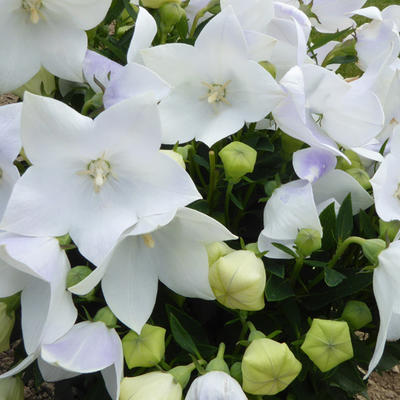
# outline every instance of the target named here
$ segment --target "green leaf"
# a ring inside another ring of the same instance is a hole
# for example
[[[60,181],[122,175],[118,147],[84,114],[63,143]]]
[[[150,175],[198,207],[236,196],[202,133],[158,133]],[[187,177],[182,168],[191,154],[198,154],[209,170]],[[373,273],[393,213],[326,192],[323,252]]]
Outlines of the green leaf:
[[[329,250],[335,248],[337,244],[336,231],[336,219],[335,208],[334,203],[332,203],[324,209],[319,216],[321,225],[323,229],[322,246],[323,250]]]
[[[209,170],[209,165],[208,161],[207,161],[203,158],[197,154],[194,154],[193,157],[194,161],[201,166],[208,170]]]
[[[279,277],[283,279],[285,276],[285,269],[284,265],[279,264],[269,261],[267,264],[267,269],[270,273]]]
[[[236,206],[237,207],[241,210],[244,210],[244,207],[240,200],[231,192],[230,194],[230,198],[232,201]]]
[[[358,59],[356,56],[352,55],[344,55],[342,56],[338,56],[331,58],[327,64],[324,66],[328,65],[335,64],[349,64],[354,63],[358,61]]]
[[[176,317],[172,313],[168,316],[169,318],[170,326],[173,337],[177,344],[185,350],[195,355],[196,357],[201,358],[199,351],[191,336],[184,328]]]
[[[352,234],[353,226],[353,218],[352,207],[351,194],[350,192],[343,202],[339,210],[337,220],[336,233],[339,241],[343,241]]]
[[[332,41],[340,41],[348,36],[355,29],[351,28],[342,31],[339,31],[334,33],[320,34],[320,33],[314,38],[313,39],[313,45],[310,49],[310,51],[313,51]]]
[[[372,239],[377,237],[377,232],[375,228],[374,227],[372,217],[369,216],[364,210],[360,210],[360,211],[358,215],[360,230],[360,234],[361,233],[363,238],[368,239]]]
[[[324,279],[327,286],[331,287],[335,287],[341,283],[345,278],[346,280],[346,276],[335,270],[330,268],[325,268],[324,273]]]
[[[292,250],[286,246],[280,243],[274,242],[273,241],[272,245],[282,251],[286,253],[294,258],[296,258],[298,257],[296,253]]]
[[[271,302],[275,302],[284,300],[291,297],[295,296],[294,292],[288,282],[272,274],[269,278],[267,282],[265,292],[267,300]]]
[[[275,148],[268,137],[261,137],[256,146],[256,150],[266,151],[269,152],[273,152]]]
[[[336,369],[334,374],[330,379],[330,385],[338,387],[345,391],[351,398],[357,394],[366,390],[367,381],[363,381],[360,371],[357,368],[357,364],[354,362],[347,362],[342,364]]]

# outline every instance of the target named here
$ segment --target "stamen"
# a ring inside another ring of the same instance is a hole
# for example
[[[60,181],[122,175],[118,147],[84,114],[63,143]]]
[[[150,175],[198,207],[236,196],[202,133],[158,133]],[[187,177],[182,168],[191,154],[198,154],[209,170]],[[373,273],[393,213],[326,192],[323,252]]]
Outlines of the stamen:
[[[42,16],[43,19],[43,15],[42,15],[39,10],[42,6],[42,0],[23,0],[22,3],[22,8],[26,10],[30,15],[30,20],[33,24],[37,24]]]
[[[147,233],[148,234],[143,234],[142,237],[145,244],[148,248],[153,248],[155,247],[155,243],[153,238],[152,238],[151,234]]]
[[[107,179],[112,173],[111,169],[111,165],[108,161],[104,159],[104,154],[99,159],[93,160],[87,165],[87,169],[83,171],[78,172],[79,175],[88,175],[93,179],[94,189],[95,192],[98,193],[107,180]]]
[[[228,80],[228,81],[221,85],[222,84],[210,84],[206,82],[201,82],[202,84],[208,88],[208,94],[200,99],[203,100],[207,99],[208,103],[211,104],[222,102],[227,105],[231,105],[227,99],[226,98],[226,90],[228,86],[231,82],[231,80]]]

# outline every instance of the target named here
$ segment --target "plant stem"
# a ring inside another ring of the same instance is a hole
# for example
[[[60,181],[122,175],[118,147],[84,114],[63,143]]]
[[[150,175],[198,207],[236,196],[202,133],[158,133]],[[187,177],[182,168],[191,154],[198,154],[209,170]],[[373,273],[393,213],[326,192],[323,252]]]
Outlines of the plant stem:
[[[296,260],[295,265],[292,272],[290,279],[290,281],[292,285],[293,286],[297,280],[297,279],[304,264],[304,258],[303,256],[299,256]]]
[[[229,213],[230,195],[231,195],[234,184],[232,181],[229,181],[228,184],[226,191],[225,200],[225,224],[228,228],[229,226]]]
[[[212,204],[214,189],[215,191],[215,182],[216,184],[215,174],[216,158],[214,150],[210,150],[209,153],[209,163],[210,167],[209,176],[209,185],[207,197],[208,204],[210,209]]]

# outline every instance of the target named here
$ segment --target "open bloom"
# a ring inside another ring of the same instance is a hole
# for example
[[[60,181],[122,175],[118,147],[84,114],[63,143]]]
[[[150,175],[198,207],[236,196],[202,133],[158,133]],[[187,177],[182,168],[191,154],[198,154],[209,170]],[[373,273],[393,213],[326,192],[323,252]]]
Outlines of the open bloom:
[[[228,7],[211,20],[203,29],[198,37],[194,46],[183,44],[167,44],[146,49],[141,52],[146,66],[155,71],[172,86],[170,94],[162,100],[159,107],[163,130],[163,143],[185,142],[195,138],[210,146],[219,140],[236,132],[247,122],[256,122],[265,117],[281,99],[282,91],[269,73],[255,62],[249,60],[248,47],[242,29],[231,7]]]
[[[75,294],[87,294],[102,278],[102,288],[107,304],[116,316],[125,324],[138,333],[151,315],[156,299],[158,283],[158,279],[175,292],[186,297],[194,297],[209,300],[215,299],[208,281],[208,257],[205,245],[215,241],[228,240],[237,238],[221,224],[204,214],[188,208],[181,208],[177,212],[155,215],[140,219],[136,225],[126,233],[103,264],[84,280],[69,289]]]
[[[144,98],[128,100],[108,109],[93,120],[80,114],[62,103],[52,99],[26,94],[22,118],[22,141],[27,156],[33,164],[16,184],[2,222],[2,228],[12,232],[35,236],[60,236],[69,232],[82,254],[95,264],[99,264],[116,243],[122,232],[134,224],[139,216],[165,212],[187,204],[200,197],[188,174],[175,162],[160,152],[160,126],[156,105]]]
[[[83,62],[87,48],[87,37],[85,31],[93,28],[101,22],[111,4],[111,0],[82,0],[78,1],[66,0],[61,2],[56,0],[17,0],[15,1],[2,1],[0,5],[0,58],[8,61],[0,66],[0,93],[12,90],[21,86],[36,74],[42,65],[53,74],[62,78],[74,81],[83,81],[82,70]]]

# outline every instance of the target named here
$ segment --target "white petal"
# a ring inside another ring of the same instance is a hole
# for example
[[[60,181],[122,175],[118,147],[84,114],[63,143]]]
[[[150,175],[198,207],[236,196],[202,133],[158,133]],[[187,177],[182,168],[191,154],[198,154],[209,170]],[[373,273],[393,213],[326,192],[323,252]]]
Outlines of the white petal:
[[[267,251],[268,253],[264,257],[275,259],[292,259],[293,257],[286,252],[282,251],[271,243],[278,243],[283,245],[291,249],[295,252],[294,245],[294,240],[283,240],[271,238],[267,237],[264,231],[262,231],[259,236],[257,244],[260,251],[263,252]]]
[[[0,168],[2,172],[2,176],[0,179],[0,220],[1,220],[9,200],[12,191],[15,184],[20,176],[18,170],[15,166],[11,164],[2,164],[0,160]]]
[[[151,47],[151,44],[154,38],[157,33],[157,26],[156,22],[149,12],[143,7],[139,7],[139,10],[135,24],[135,28],[130,45],[128,51],[127,56],[127,60],[128,64],[133,62],[142,63],[143,60],[139,50],[145,49]]]
[[[69,379],[79,375],[79,373],[68,371],[61,368],[53,365],[46,362],[39,356],[38,361],[38,366],[44,381],[49,382],[56,382],[62,380]]]
[[[21,148],[21,136],[20,132],[21,126],[21,119],[22,103],[17,103],[0,106],[0,139],[1,143],[0,154],[0,159],[13,162],[19,153]]]
[[[271,36],[259,32],[248,30],[244,32],[248,49],[249,58],[257,62],[262,61],[271,60],[272,52],[276,44],[277,40]]]
[[[107,328],[103,322],[82,322],[77,324],[65,335],[54,343],[42,345],[41,354],[42,359],[48,363],[53,364],[69,371],[81,373],[89,373],[99,371],[113,364],[115,360],[115,341],[113,332]]]
[[[13,376],[21,372],[35,361],[38,355],[35,353],[29,355],[22,361],[13,368],[7,372],[1,375],[0,374],[0,379],[2,379]]]

